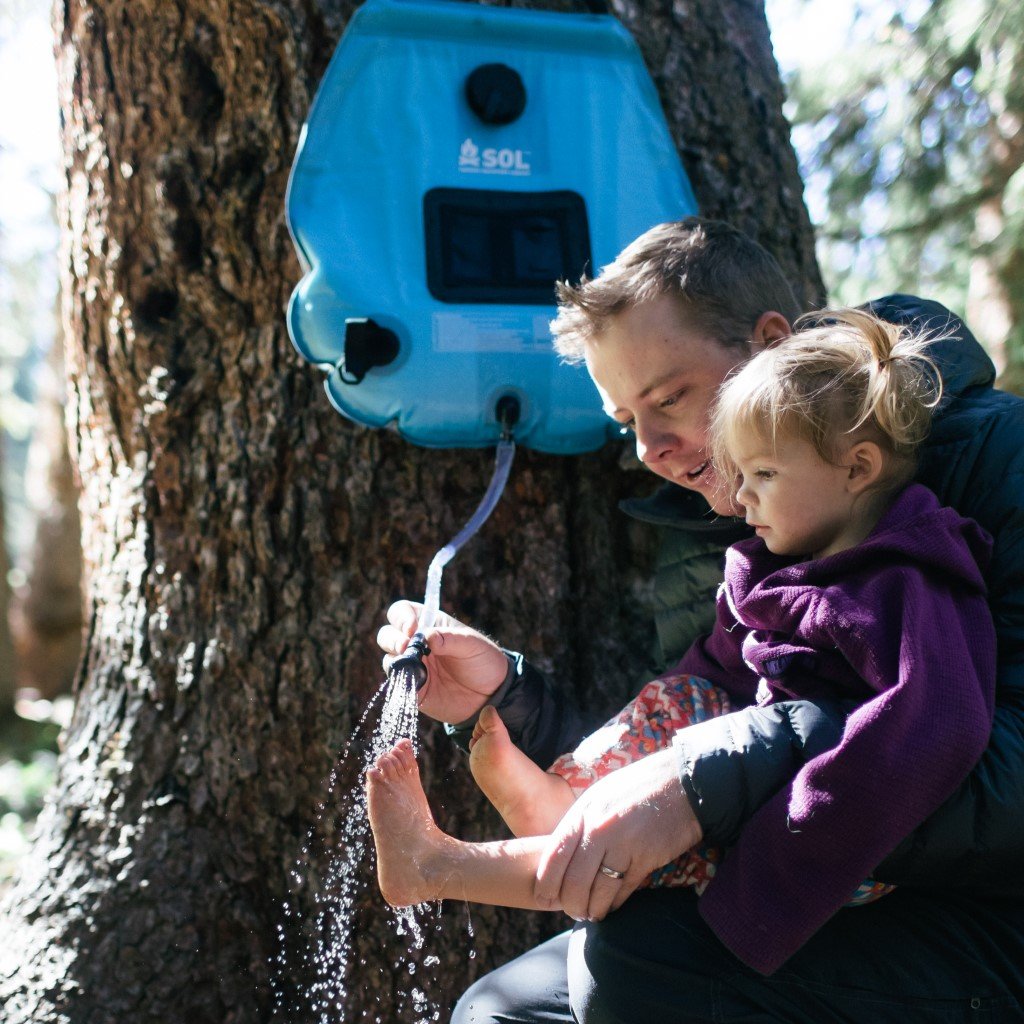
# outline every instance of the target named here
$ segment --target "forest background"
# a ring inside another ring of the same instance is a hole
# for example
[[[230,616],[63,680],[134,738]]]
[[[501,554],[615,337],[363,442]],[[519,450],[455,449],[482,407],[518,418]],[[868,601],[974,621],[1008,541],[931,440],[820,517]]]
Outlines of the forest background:
[[[818,240],[818,256],[832,303],[856,302],[897,289],[934,297],[963,314],[993,356],[1005,385],[1019,391],[1024,383],[1024,26],[1024,9],[1011,0],[913,0],[895,14],[887,3],[838,4],[833,0],[770,0],[767,6],[776,54],[790,93],[787,108]],[[5,551],[0,552],[0,888],[11,875],[52,776],[59,726],[69,716],[81,621],[75,480],[63,445],[61,367],[56,287],[58,238],[53,196],[60,178],[56,95],[47,0],[0,0],[0,420]]]

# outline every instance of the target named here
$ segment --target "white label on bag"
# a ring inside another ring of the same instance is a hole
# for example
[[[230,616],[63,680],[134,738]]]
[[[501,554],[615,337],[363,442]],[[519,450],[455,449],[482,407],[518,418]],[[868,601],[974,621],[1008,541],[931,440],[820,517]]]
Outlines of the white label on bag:
[[[470,138],[466,138],[459,149],[458,168],[460,172],[469,173],[497,174],[515,176],[529,176],[531,173],[530,152],[522,149],[488,147],[481,150]]]
[[[435,352],[479,352],[512,353],[543,352],[550,349],[550,337],[547,316],[533,316],[528,320],[497,311],[493,313],[483,312],[461,313],[437,312],[432,315],[432,347]]]

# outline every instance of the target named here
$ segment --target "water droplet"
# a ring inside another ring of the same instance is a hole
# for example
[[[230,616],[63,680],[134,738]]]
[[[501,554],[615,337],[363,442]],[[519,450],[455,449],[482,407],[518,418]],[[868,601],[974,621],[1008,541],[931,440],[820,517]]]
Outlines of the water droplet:
[[[372,854],[363,787],[357,784],[351,792],[340,791],[339,779],[352,777],[350,759],[358,757],[362,776],[377,757],[403,737],[409,738],[418,754],[418,709],[414,684],[409,675],[387,680],[370,699],[335,767],[325,784],[327,795],[317,806],[317,820],[308,833],[289,877],[296,902],[286,901],[282,907],[290,929],[278,925],[279,951],[274,960],[273,1019],[281,1024],[297,1019],[310,1019],[322,1024],[338,1024],[340,1008],[347,1005],[350,967],[368,967],[366,956],[355,956],[354,916],[362,880],[361,869]],[[424,906],[393,911],[389,917],[402,946],[395,969],[405,965],[410,975],[416,973],[416,963],[408,958],[425,944],[426,930],[421,921],[431,908]],[[399,1002],[411,1000],[421,1024],[440,1019],[439,1009],[422,988],[400,996]],[[311,970],[315,977],[305,993],[289,993],[284,980]],[[379,718],[367,739],[365,726],[373,709],[379,709]],[[440,903],[434,907],[435,931],[440,930]],[[397,1007],[403,1019],[408,1019],[408,1005]],[[439,964],[439,957],[426,957],[424,963]],[[386,973],[379,958],[376,962],[378,974]],[[371,1013],[365,1009],[361,1017],[368,1020]],[[372,1019],[383,1024],[379,1013]]]

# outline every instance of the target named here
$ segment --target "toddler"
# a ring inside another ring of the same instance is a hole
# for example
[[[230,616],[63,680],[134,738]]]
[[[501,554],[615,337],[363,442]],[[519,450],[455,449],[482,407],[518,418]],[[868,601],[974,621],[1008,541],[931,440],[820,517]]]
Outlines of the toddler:
[[[801,870],[809,873],[808,900],[823,920],[845,903],[875,898],[886,888],[863,880],[886,853],[953,792],[981,756],[991,727],[995,672],[995,638],[982,575],[991,544],[977,525],[940,506],[931,491],[912,483],[916,449],[927,433],[940,388],[922,336],[911,335],[862,311],[846,310],[754,357],[723,384],[714,413],[711,456],[722,480],[736,480],[735,502],[756,536],[728,548],[714,631],[691,648],[672,672],[648,684],[623,712],[544,772],[513,745],[494,708],[483,708],[470,745],[473,776],[518,838],[490,843],[466,843],[442,833],[432,817],[408,740],[381,756],[367,774],[368,804],[382,893],[395,906],[446,898],[545,910],[532,891],[536,869],[550,831],[581,792],[608,773],[670,743],[675,732],[740,706],[796,699],[843,701],[849,710],[841,742],[808,766],[802,784],[830,795],[799,831]],[[695,848],[652,875],[651,884],[708,886],[722,852]],[[622,879],[629,865],[600,866],[610,885]],[[764,870],[785,870],[776,857]]]

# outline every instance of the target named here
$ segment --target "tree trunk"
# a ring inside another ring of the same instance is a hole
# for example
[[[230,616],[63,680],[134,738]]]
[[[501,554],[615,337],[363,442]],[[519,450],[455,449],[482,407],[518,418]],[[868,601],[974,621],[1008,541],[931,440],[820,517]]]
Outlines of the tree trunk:
[[[999,375],[997,386],[1024,396],[1024,254],[1014,242],[1015,231],[1009,227],[1004,195],[997,195],[980,205],[976,213],[967,300],[967,319],[975,333],[992,357]]]
[[[391,599],[422,594],[428,560],[470,516],[492,470],[490,453],[419,451],[391,433],[355,427],[331,411],[314,372],[291,351],[282,313],[299,271],[283,220],[283,190],[305,112],[352,6],[350,0],[65,0],[56,7],[67,175],[63,260],[73,445],[83,485],[83,536],[91,611],[75,713],[35,849],[9,898],[0,927],[19,965],[0,985],[9,1023],[257,1022],[272,1016],[269,975],[291,873],[335,757],[381,678],[374,634]],[[651,634],[641,605],[654,538],[615,514],[616,501],[648,481],[619,467],[619,449],[571,460],[520,452],[506,496],[483,532],[445,572],[444,605],[523,650],[594,706],[609,711],[629,697]],[[776,253],[810,302],[822,291],[761,3],[703,0],[685,5],[633,4],[618,12],[643,43],[704,210],[749,228]],[[562,925],[555,917],[473,908],[476,958],[468,958],[464,908],[455,907],[431,942],[440,963],[433,992],[444,1013],[470,979]],[[360,955],[367,959],[338,1018],[400,1020],[408,975],[383,952],[389,928],[371,885],[360,896]],[[442,826],[469,837],[501,834],[445,737],[427,726],[422,760]],[[312,906],[309,889],[323,865],[307,864],[295,899],[300,919]]]

